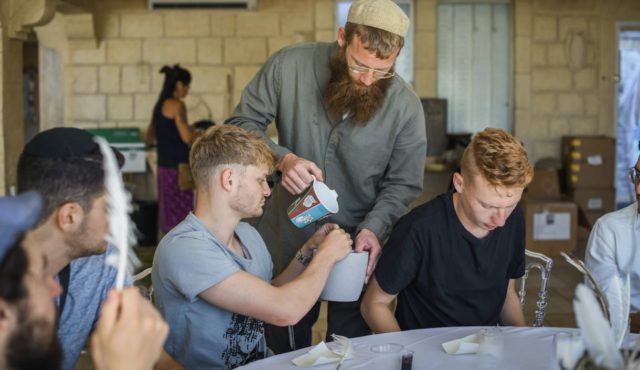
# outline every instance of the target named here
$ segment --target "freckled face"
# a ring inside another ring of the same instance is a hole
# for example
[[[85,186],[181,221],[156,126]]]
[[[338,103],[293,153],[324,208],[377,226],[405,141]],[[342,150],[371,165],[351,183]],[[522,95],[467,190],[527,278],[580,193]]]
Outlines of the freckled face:
[[[524,188],[497,188],[481,177],[477,177],[469,181],[465,181],[463,189],[459,193],[459,206],[465,217],[473,227],[487,232],[503,226],[521,199]]]

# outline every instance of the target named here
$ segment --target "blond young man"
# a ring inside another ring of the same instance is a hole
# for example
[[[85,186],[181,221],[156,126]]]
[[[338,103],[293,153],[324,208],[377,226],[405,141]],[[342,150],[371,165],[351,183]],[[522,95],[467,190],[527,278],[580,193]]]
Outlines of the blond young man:
[[[256,230],[241,219],[260,216],[265,200],[271,193],[266,179],[274,168],[275,158],[267,144],[257,135],[231,125],[220,125],[207,130],[193,145],[190,155],[190,164],[196,185],[196,210],[162,239],[154,257],[152,278],[158,307],[165,317],[171,330],[164,349],[187,369],[228,369],[265,357],[269,353],[264,336],[263,322],[279,325],[292,325],[302,318],[318,299],[334,263],[345,257],[351,250],[352,241],[347,233],[333,224],[328,224],[315,233],[299,250],[307,258],[313,257],[307,267],[298,259],[293,259],[282,273],[272,280],[273,263],[264,242]]]
[[[524,274],[525,228],[523,214],[517,207],[524,189],[531,180],[533,171],[524,148],[513,136],[501,130],[488,128],[474,136],[463,155],[460,172],[453,175],[454,192],[440,196],[410,212],[399,221],[386,244],[373,278],[367,289],[361,308],[363,316],[373,331],[377,333],[433,327],[483,325],[526,325],[513,282]],[[390,307],[396,296],[398,301],[395,317]]]

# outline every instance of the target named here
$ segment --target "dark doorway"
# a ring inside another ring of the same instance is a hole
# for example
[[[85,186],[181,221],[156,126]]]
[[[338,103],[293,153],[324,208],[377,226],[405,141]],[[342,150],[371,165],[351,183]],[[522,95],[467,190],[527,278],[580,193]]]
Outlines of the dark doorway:
[[[39,100],[39,67],[38,44],[36,34],[32,31],[23,45],[23,104],[24,126],[24,137],[25,143],[29,141],[38,132],[40,127]]]

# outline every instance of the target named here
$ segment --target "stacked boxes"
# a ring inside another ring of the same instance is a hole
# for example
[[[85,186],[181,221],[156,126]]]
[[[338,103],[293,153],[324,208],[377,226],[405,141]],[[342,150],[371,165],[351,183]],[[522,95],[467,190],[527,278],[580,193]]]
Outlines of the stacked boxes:
[[[567,199],[561,194],[558,170],[550,168],[535,168],[533,181],[527,188],[523,203],[526,223],[526,249],[557,257],[561,252],[569,252],[575,248],[577,239],[577,207],[575,203]]]
[[[567,190],[570,196],[578,205],[582,223],[590,228],[601,215],[615,210],[615,178],[614,174],[615,168],[615,139],[604,136],[567,136],[562,139],[562,158],[565,171],[565,178]]]
[[[528,198],[525,203],[526,235],[526,248],[538,252],[543,253],[549,256],[557,256],[562,252],[569,252],[575,248],[577,240],[577,208],[576,204],[570,201],[562,200],[553,201]]]
[[[590,188],[584,189],[577,188],[579,189],[571,189],[570,194],[572,198],[578,206],[582,215],[584,216],[585,226],[591,228],[597,219],[604,214],[615,210],[615,191],[613,188],[605,189]]]

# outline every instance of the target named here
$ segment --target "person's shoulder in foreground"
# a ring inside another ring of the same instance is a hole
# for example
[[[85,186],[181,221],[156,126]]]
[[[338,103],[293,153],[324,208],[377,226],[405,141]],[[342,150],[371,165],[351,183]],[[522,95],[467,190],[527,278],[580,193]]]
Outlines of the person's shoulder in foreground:
[[[64,307],[59,319],[58,335],[61,341],[64,351],[64,369],[73,369],[94,327],[98,320],[101,306],[108,296],[108,292],[115,284],[117,270],[106,262],[108,257],[116,252],[115,247],[108,245],[106,253],[82,257],[73,260],[70,265],[70,276],[67,288]],[[126,275],[125,287],[129,287],[133,284],[131,274]]]

